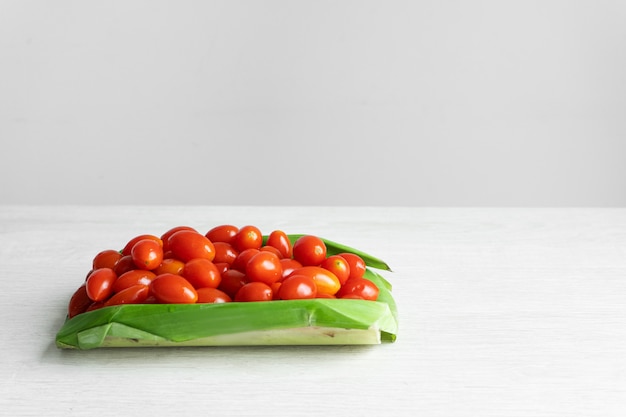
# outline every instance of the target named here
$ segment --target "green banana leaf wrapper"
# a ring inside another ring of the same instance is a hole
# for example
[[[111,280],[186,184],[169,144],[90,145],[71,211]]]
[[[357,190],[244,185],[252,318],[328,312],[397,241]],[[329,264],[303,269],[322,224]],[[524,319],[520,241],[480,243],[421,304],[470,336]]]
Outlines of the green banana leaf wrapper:
[[[380,291],[377,301],[349,299],[328,299],[284,300],[257,302],[235,302],[215,304],[129,304],[107,307],[83,313],[66,320],[56,336],[56,344],[59,348],[84,350],[109,347],[225,346],[264,345],[367,345],[395,342],[398,330],[398,318],[397,307],[391,293],[391,285],[376,269],[390,270],[389,266],[381,260],[349,247],[324,239],[329,253],[351,252],[359,254],[368,266],[364,276],[377,285]],[[291,240],[301,235],[290,235]]]

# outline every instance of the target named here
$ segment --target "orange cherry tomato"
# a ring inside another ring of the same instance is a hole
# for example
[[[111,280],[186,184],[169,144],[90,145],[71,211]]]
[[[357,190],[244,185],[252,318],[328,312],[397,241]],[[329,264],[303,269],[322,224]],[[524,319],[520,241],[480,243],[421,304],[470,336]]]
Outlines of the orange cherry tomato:
[[[327,250],[325,243],[321,238],[311,235],[305,235],[300,237],[294,242],[293,249],[293,258],[300,262],[304,266],[318,266],[326,258]]]
[[[366,268],[366,264],[364,260],[359,256],[353,253],[340,253],[339,256],[342,256],[348,262],[350,271],[349,279],[354,278],[362,278],[365,272]]]
[[[128,271],[118,277],[113,284],[112,288],[114,293],[120,292],[132,286],[141,285],[149,286],[151,282],[157,275],[151,271],[137,269]]]
[[[290,240],[285,232],[281,230],[274,230],[269,234],[267,241],[267,245],[276,248],[281,254],[283,258],[292,258],[292,250],[293,248]]]
[[[140,304],[144,302],[147,298],[149,294],[149,287],[146,285],[140,284],[128,287],[117,293],[111,296],[104,304],[104,306],[110,306],[126,304]]]
[[[135,243],[131,250],[131,256],[136,267],[140,269],[151,270],[157,268],[163,260],[163,254],[162,245],[158,242],[152,239],[141,239]]]
[[[339,255],[330,255],[319,265],[323,268],[328,270],[334,274],[338,278],[341,285],[342,285],[347,281],[350,276],[350,265],[346,259]]]
[[[249,280],[253,282],[262,282],[268,285],[270,285],[278,281],[282,278],[282,265],[280,262],[280,258],[275,253],[266,251],[260,251],[252,257],[247,263],[245,272]]]
[[[218,242],[222,242],[232,244],[235,235],[239,232],[239,228],[237,226],[226,224],[220,225],[213,228],[208,231],[205,236],[214,243]]]
[[[213,243],[205,236],[197,232],[189,230],[181,230],[172,234],[168,239],[168,249],[171,250],[175,257],[185,262],[195,258],[203,258],[212,261],[215,256],[215,249]]]
[[[278,290],[278,298],[283,300],[300,299],[311,299],[317,297],[317,287],[315,281],[310,276],[295,274],[286,278],[281,284]]]
[[[92,264],[92,269],[104,268],[104,267],[113,269],[115,265],[123,255],[117,250],[110,249],[108,250],[104,250],[98,253],[94,258]]]
[[[221,282],[221,275],[215,264],[207,259],[203,258],[195,258],[187,262],[186,262],[181,275],[190,282],[195,289],[208,287],[213,288],[217,288]]]
[[[291,276],[298,275],[304,275],[310,277],[315,282],[317,289],[317,293],[321,293],[331,295],[335,295],[341,287],[339,280],[333,273],[319,266],[303,266],[303,267],[295,269],[288,277],[283,280],[283,282]]]
[[[113,291],[112,287],[117,278],[117,275],[112,268],[100,268],[92,271],[89,275],[86,281],[86,291],[89,298],[93,301],[104,301],[111,295]]]
[[[216,288],[205,287],[197,289],[198,298],[197,303],[225,303],[233,301],[230,296],[224,292]]]
[[[253,248],[258,249],[262,246],[263,238],[262,234],[259,228],[250,224],[245,226],[241,227],[237,233],[234,237],[232,243],[235,248],[240,252],[246,249]]]
[[[235,296],[234,301],[242,302],[261,301],[271,301],[273,296],[272,290],[270,286],[262,282],[249,282],[240,288]]]
[[[198,295],[192,284],[180,275],[167,273],[156,276],[152,281],[150,285],[150,293],[161,303],[181,304],[194,303],[197,301]]]

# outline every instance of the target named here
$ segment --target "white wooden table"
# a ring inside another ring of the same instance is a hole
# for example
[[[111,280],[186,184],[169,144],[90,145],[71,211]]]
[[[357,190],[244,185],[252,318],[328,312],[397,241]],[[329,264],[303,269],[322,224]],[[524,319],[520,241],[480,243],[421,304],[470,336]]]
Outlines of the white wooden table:
[[[120,415],[309,416],[316,415],[484,417],[533,416],[626,416],[626,209],[540,209],[257,207],[36,207],[0,206],[0,322],[3,331],[0,346],[0,414],[8,416],[37,415],[69,416]],[[388,261],[395,272],[384,274],[393,285],[400,316],[400,332],[396,343],[369,347],[253,347],[104,349],[89,351],[66,351],[55,348],[54,337],[64,320],[68,298],[86,274],[94,254],[141,233],[160,233],[181,223],[205,230],[219,223],[254,224],[268,232],[277,227],[291,233],[311,233],[354,246]]]

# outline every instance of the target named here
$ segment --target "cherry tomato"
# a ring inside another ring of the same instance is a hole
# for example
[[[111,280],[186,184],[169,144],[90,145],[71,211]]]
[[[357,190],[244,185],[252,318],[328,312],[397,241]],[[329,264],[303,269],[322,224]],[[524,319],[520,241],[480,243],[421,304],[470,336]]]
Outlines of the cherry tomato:
[[[198,298],[197,303],[224,303],[231,302],[232,298],[227,294],[219,289],[215,288],[204,287],[197,290]]]
[[[284,258],[280,250],[272,246],[266,245],[264,246],[263,246],[258,250],[262,251],[271,252],[278,256],[279,260],[280,259]]]
[[[154,278],[150,285],[151,294],[161,303],[183,304],[188,303],[195,303],[198,297],[197,292],[190,282],[181,276],[175,274],[165,273]]]
[[[322,239],[316,236],[310,235],[305,235],[300,237],[294,242],[293,249],[293,258],[300,262],[304,266],[318,266],[326,258],[327,250],[326,246]]]
[[[113,269],[118,260],[123,256],[120,252],[115,250],[110,249],[108,250],[104,250],[98,253],[94,258],[92,264],[92,268],[95,269],[104,268],[104,267]]]
[[[214,264],[217,268],[220,274],[221,275],[229,269],[230,269],[230,265],[227,263],[214,262]]]
[[[153,271],[156,275],[160,275],[164,273],[171,273],[181,275],[182,271],[184,267],[185,263],[178,259],[174,258],[165,258],[158,267],[156,267]]]
[[[157,241],[150,239],[141,239],[135,243],[131,250],[131,256],[137,268],[141,269],[150,270],[154,269],[160,265],[163,260],[163,254],[162,245]]]
[[[234,237],[238,233],[239,229],[237,226],[226,224],[215,227],[208,231],[205,236],[214,243],[218,242],[222,242],[232,244]]]
[[[113,284],[112,288],[114,293],[120,292],[129,287],[139,285],[143,285],[148,286],[151,282],[157,275],[152,271],[136,269],[128,271],[118,277]]]
[[[235,248],[241,252],[246,249],[253,248],[258,249],[262,246],[263,238],[260,229],[255,226],[251,225],[247,225],[240,228],[240,229],[234,237],[232,243]]]
[[[156,242],[162,247],[163,246],[163,242],[159,237],[149,234],[143,234],[137,236],[133,238],[129,241],[128,242],[122,250],[122,255],[130,255],[132,249],[135,244],[136,243],[141,240],[148,239],[154,240]]]
[[[320,265],[323,268],[328,270],[334,274],[338,278],[341,285],[342,285],[347,281],[350,276],[350,266],[347,260],[341,256],[337,255],[331,255],[324,260]]]
[[[366,268],[366,264],[364,260],[359,256],[353,253],[340,253],[339,256],[342,256],[348,262],[350,271],[349,279],[354,278],[362,278],[365,272]]]
[[[232,298],[234,298],[239,289],[248,282],[246,275],[242,272],[234,269],[230,269],[221,274],[222,279],[218,288],[227,294]]]
[[[282,264],[280,263],[280,259],[275,253],[266,251],[260,251],[252,257],[247,263],[245,272],[249,280],[255,282],[262,282],[268,285],[270,285],[282,278]]]
[[[88,307],[92,304],[92,300],[89,297],[86,290],[86,286],[87,285],[83,284],[76,290],[70,299],[68,310],[68,317],[71,318],[86,311]]]
[[[282,282],[278,290],[278,298],[283,300],[298,299],[308,299],[315,298],[317,294],[317,287],[315,281],[309,276],[296,274],[288,277]]]
[[[113,269],[118,276],[121,275],[126,272],[137,268],[133,260],[131,255],[124,255],[117,261]]]
[[[203,258],[212,261],[215,256],[215,249],[213,243],[205,236],[197,232],[189,230],[181,230],[172,234],[168,239],[168,248],[173,252],[174,256],[184,262],[188,261],[195,258]]]
[[[111,295],[113,291],[112,287],[117,278],[117,275],[112,268],[101,268],[92,271],[88,277],[86,283],[86,291],[89,298],[94,301],[104,301]]]
[[[272,290],[270,286],[262,282],[249,282],[240,288],[237,292],[235,296],[234,301],[240,302],[263,301],[271,301],[273,295]]]
[[[341,286],[338,278],[331,272],[319,266],[303,266],[303,267],[295,269],[288,277],[283,280],[283,282],[291,276],[298,275],[304,275],[310,277],[315,283],[317,288],[317,292],[330,295],[336,294],[339,290]]]
[[[110,306],[126,304],[140,304],[144,302],[147,298],[149,294],[149,287],[146,285],[140,284],[128,287],[117,293],[111,296],[104,304],[104,306]]]
[[[282,278],[286,277],[292,273],[294,269],[302,267],[303,265],[299,262],[294,259],[288,258],[284,258],[280,260],[283,270]]]
[[[231,269],[238,270],[245,273],[246,269],[246,266],[248,262],[252,257],[260,252],[260,250],[255,248],[250,248],[240,252],[236,259],[235,259],[231,265]]]
[[[161,239],[163,243],[163,248],[164,252],[168,252],[170,250],[168,241],[170,236],[179,231],[184,230],[197,232],[197,230],[192,227],[188,226],[177,226],[170,229],[164,233],[161,237]]]
[[[217,288],[221,281],[221,275],[218,269],[213,262],[203,258],[194,258],[187,262],[184,267],[181,275],[188,280],[192,285],[196,289],[208,287],[213,288]]]
[[[281,230],[274,230],[269,234],[266,244],[279,250],[283,258],[292,258],[292,251],[293,247],[286,233]]]
[[[378,297],[379,291],[378,287],[370,280],[363,278],[350,278],[341,288],[337,294],[338,298],[352,298],[359,297],[365,300],[375,301]]]
[[[219,242],[213,242],[215,250],[215,256],[212,262],[219,263],[224,263],[232,264],[236,258],[240,253],[229,243],[217,241]]]

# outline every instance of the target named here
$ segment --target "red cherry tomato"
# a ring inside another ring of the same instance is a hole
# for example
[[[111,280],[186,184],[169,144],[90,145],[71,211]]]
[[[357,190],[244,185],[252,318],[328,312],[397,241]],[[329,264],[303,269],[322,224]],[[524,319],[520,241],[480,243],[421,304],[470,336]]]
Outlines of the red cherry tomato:
[[[160,275],[166,273],[171,273],[181,275],[183,269],[185,265],[185,263],[178,259],[174,258],[165,258],[159,266],[154,269],[153,271],[156,275]]]
[[[263,301],[271,301],[273,295],[272,290],[270,286],[264,283],[260,282],[249,282],[240,288],[235,296],[234,301],[240,302]]]
[[[112,268],[101,268],[92,271],[89,275],[86,281],[86,291],[89,298],[94,301],[104,301],[111,295],[113,291],[112,287],[117,278],[117,275]]]
[[[305,235],[300,237],[294,242],[293,249],[293,258],[300,262],[304,266],[318,266],[326,258],[327,252],[326,246],[322,239],[316,236],[310,235]]]
[[[341,288],[337,294],[338,298],[352,298],[359,297],[365,300],[376,301],[379,294],[379,288],[371,281],[364,278],[350,278]]]
[[[139,284],[124,289],[121,291],[113,295],[105,302],[104,306],[110,306],[126,304],[140,304],[144,302],[147,298],[149,294],[149,287],[146,285]]]
[[[158,242],[152,239],[141,239],[135,243],[131,250],[131,256],[136,267],[140,269],[151,270],[157,268],[163,260],[163,254],[162,245]]]
[[[232,298],[234,298],[239,289],[248,282],[246,275],[242,272],[234,269],[230,269],[221,274],[222,279],[220,284],[218,288],[227,294]]]
[[[179,304],[196,303],[198,296],[196,291],[190,282],[181,276],[173,274],[168,273],[159,275],[150,283],[150,292],[160,303]]]
[[[218,270],[221,276],[224,272],[225,272],[230,269],[230,265],[227,263],[214,262],[214,263]]]
[[[217,241],[213,243],[215,250],[215,256],[213,260],[214,263],[225,263],[232,264],[239,254],[239,252],[229,243]]]
[[[214,288],[205,287],[197,289],[198,297],[197,303],[225,303],[233,301],[230,296],[224,292],[218,289]]]
[[[129,287],[139,285],[143,285],[148,286],[151,282],[156,276],[155,272],[144,270],[137,269],[128,271],[118,277],[113,284],[112,288],[114,293],[118,293]]]
[[[300,275],[304,275],[310,277],[315,282],[317,289],[317,293],[332,295],[336,294],[340,290],[341,285],[338,278],[331,272],[319,266],[305,266],[295,269],[289,276]],[[288,276],[283,282],[289,278]]]
[[[298,299],[311,299],[316,297],[317,293],[317,287],[315,281],[310,276],[294,274],[288,277],[282,282],[278,290],[278,298],[283,300]]]
[[[264,246],[263,246],[258,250],[262,251],[271,252],[273,253],[280,259],[284,258],[280,250],[272,246],[266,245]]]
[[[235,248],[240,252],[246,249],[253,248],[258,249],[262,246],[263,238],[260,229],[255,226],[251,225],[247,225],[242,227],[234,237],[232,243]]]
[[[281,230],[274,230],[269,234],[266,244],[279,250],[283,258],[292,258],[292,251],[293,247],[286,233]]]
[[[221,275],[218,269],[213,262],[203,258],[195,258],[185,263],[182,273],[182,276],[188,280],[192,285],[196,289],[208,287],[213,288],[217,288],[221,281]]]
[[[184,230],[197,232],[197,230],[192,227],[188,226],[177,226],[170,229],[164,233],[161,237],[161,239],[163,243],[163,248],[164,252],[168,252],[170,250],[168,241],[170,236],[179,231]]]
[[[117,261],[113,269],[118,276],[121,275],[126,272],[137,268],[133,260],[131,255],[125,255]]]
[[[254,256],[260,252],[260,250],[255,248],[250,248],[240,252],[236,259],[235,259],[231,265],[231,269],[238,270],[245,273],[247,264],[250,259]]]
[[[284,278],[291,274],[296,268],[299,268],[303,266],[302,264],[294,259],[288,258],[284,258],[280,260],[283,270],[282,278]]]
[[[122,255],[130,255],[133,247],[138,241],[146,239],[154,240],[156,242],[162,247],[163,245],[163,241],[158,237],[154,235],[148,234],[144,234],[136,236],[129,241],[128,242],[122,250]]]
[[[205,236],[214,243],[218,242],[222,242],[232,244],[234,237],[238,233],[239,229],[237,226],[226,224],[215,227],[208,231]]]
[[[359,256],[353,253],[340,253],[339,256],[342,256],[348,262],[350,271],[349,279],[354,278],[362,278],[365,272],[366,268],[366,264],[364,260]]]
[[[89,297],[86,290],[86,286],[87,285],[83,284],[76,290],[70,299],[68,310],[68,317],[71,318],[86,311],[93,301]]]
[[[215,249],[213,243],[205,236],[197,232],[186,230],[181,230],[172,234],[168,239],[168,246],[176,258],[180,259],[181,261],[186,262],[195,258],[203,258],[212,261],[215,256]]]
[[[270,285],[278,281],[282,278],[282,264],[280,263],[280,259],[275,253],[266,251],[260,251],[252,257],[247,263],[245,272],[249,280],[253,282],[262,282],[268,285]]]
[[[115,250],[110,249],[108,250],[104,250],[98,253],[94,258],[92,264],[92,269],[104,268],[104,267],[113,269],[115,265],[123,255],[120,252]]]
[[[320,265],[323,268],[328,270],[334,274],[338,278],[341,285],[342,285],[347,281],[350,276],[350,267],[348,261],[344,258],[338,255],[331,255],[324,260]]]

